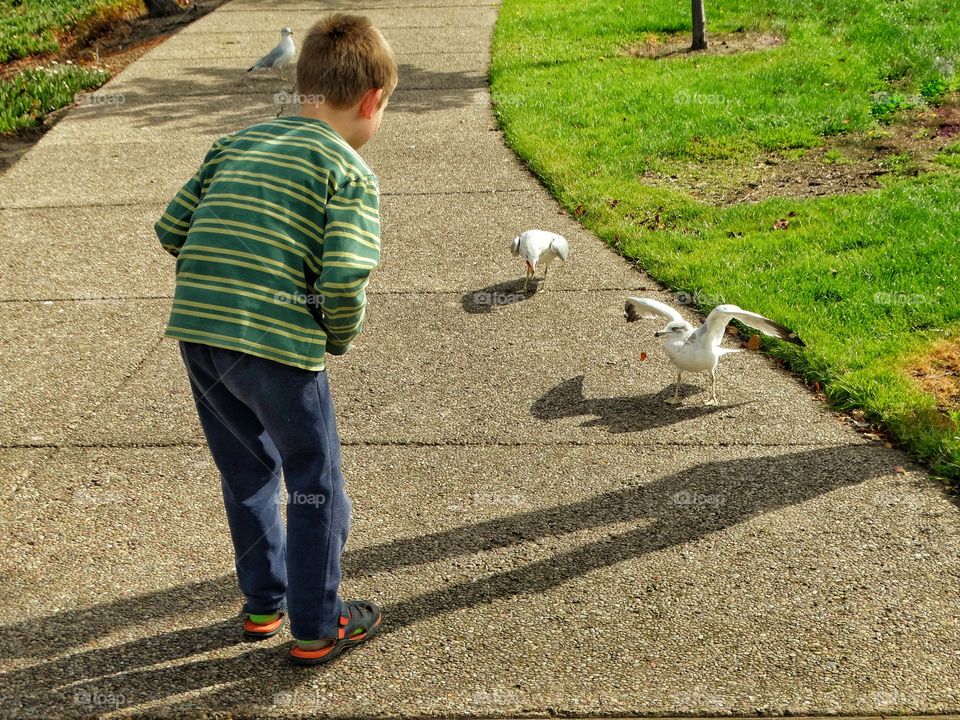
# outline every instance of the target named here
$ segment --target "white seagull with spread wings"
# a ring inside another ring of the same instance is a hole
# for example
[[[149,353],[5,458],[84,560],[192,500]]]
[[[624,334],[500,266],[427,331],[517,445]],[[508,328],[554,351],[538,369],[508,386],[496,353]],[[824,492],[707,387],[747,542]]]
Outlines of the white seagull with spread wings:
[[[730,304],[719,305],[710,312],[703,325],[696,329],[682,317],[676,309],[664,303],[650,298],[628,297],[625,308],[625,318],[629,322],[645,319],[661,318],[669,321],[663,329],[654,333],[658,337],[665,337],[664,348],[670,360],[679,369],[674,394],[666,402],[672,404],[680,404],[679,389],[683,372],[709,372],[712,380],[712,398],[705,404],[718,405],[716,390],[716,367],[721,356],[739,350],[720,347],[728,322],[735,319],[770,336],[802,346],[803,342],[793,331],[763,316]]]

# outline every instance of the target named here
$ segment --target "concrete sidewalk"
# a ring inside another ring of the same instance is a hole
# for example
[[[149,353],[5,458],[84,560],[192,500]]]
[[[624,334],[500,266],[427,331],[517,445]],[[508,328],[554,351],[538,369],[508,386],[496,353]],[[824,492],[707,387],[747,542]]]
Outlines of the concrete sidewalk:
[[[649,323],[626,326],[621,315],[624,295],[639,290],[668,301],[670,297],[566,216],[515,159],[496,130],[485,79],[495,4],[446,0],[335,3],[233,0],[153,50],[98,92],[115,101],[77,107],[0,180],[0,278],[0,459],[6,551],[0,560],[0,712],[6,717],[138,713],[249,716],[399,716],[881,714],[960,713],[960,513],[939,488],[900,453],[864,441],[762,355],[744,353],[724,358],[720,407],[705,407],[703,378],[690,378],[688,404],[678,410],[662,403],[673,375]],[[287,637],[254,646],[239,641],[235,582],[217,475],[202,440],[174,343],[160,339],[172,292],[173,266],[152,235],[152,222],[219,135],[277,114],[278,82],[242,72],[287,23],[300,33],[332,5],[368,13],[395,45],[402,81],[380,134],[364,154],[383,180],[384,260],[371,285],[368,328],[351,355],[330,362],[355,518],[344,566],[344,595],[375,598],[385,606],[385,635],[326,669],[302,670],[286,664]],[[523,276],[508,241],[529,226],[554,229],[571,239],[572,260],[551,272],[551,289],[522,302],[500,304]]]

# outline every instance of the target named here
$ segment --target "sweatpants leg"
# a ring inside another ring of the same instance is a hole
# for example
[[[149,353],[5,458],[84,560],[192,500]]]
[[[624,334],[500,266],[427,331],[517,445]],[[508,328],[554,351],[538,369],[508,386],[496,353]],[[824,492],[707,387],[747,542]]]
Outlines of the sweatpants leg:
[[[285,536],[280,504],[280,480],[281,460],[278,451],[256,415],[221,382],[207,346],[183,343],[181,347],[200,421],[212,455],[220,473],[225,509],[235,553],[238,584],[246,599],[244,613],[268,614],[284,606],[287,583]]]

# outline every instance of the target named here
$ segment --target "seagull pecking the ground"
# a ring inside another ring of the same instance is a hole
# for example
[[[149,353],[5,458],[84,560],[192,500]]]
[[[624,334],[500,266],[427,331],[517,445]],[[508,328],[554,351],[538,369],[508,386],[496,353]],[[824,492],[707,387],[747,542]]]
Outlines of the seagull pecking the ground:
[[[247,73],[262,69],[275,69],[284,81],[283,68],[290,63],[291,63],[296,53],[296,49],[293,39],[293,30],[289,27],[283,27],[280,32],[280,41],[269,53],[262,57],[247,70]]]
[[[645,319],[661,318],[669,321],[663,329],[654,334],[658,337],[665,337],[664,346],[667,355],[678,371],[674,395],[665,402],[672,404],[680,404],[679,390],[683,372],[709,372],[712,380],[712,398],[705,404],[718,405],[716,390],[716,367],[721,356],[739,350],[720,347],[728,322],[735,319],[770,336],[801,346],[806,345],[793,331],[763,316],[730,304],[719,305],[710,312],[703,325],[695,329],[671,306],[651,298],[627,297],[625,309],[625,318],[629,322]]]
[[[526,276],[523,291],[527,292],[530,278],[534,276],[538,264],[544,268],[543,280],[538,289],[544,289],[548,267],[556,258],[566,262],[569,255],[569,244],[565,238],[557,234],[541,230],[533,229],[524,232],[513,239],[511,249],[513,256],[522,256],[526,265]]]

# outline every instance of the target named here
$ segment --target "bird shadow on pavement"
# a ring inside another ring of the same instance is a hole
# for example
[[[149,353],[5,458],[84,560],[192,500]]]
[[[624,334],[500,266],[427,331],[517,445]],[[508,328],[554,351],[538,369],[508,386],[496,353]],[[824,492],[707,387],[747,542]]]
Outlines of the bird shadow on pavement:
[[[461,306],[466,313],[473,314],[484,314],[492,312],[495,308],[517,304],[532,299],[536,294],[541,282],[540,278],[531,278],[529,291],[523,291],[524,279],[506,281],[485,287],[464,294],[461,298]]]
[[[343,564],[345,577],[372,575],[480,552],[517,547],[540,538],[556,538],[588,529],[618,526],[617,532],[497,574],[426,588],[416,597],[384,606],[384,635],[430,618],[518,596],[537,596],[593,571],[699,539],[751,519],[890,472],[890,459],[871,445],[852,445],[812,448],[766,456],[694,462],[666,474],[640,467],[627,485],[569,502],[431,532],[420,532],[411,526],[411,536],[346,552]],[[78,610],[71,610],[0,627],[0,660],[27,659],[0,675],[5,690],[0,709],[5,713],[15,701],[18,715],[81,716],[148,705],[151,713],[225,711],[241,716],[257,716],[258,709],[309,696],[312,674],[290,666],[285,659],[287,643],[266,642],[241,653],[237,614],[203,627],[179,627],[195,608],[239,606],[235,577],[226,575]],[[84,646],[105,632],[125,638],[110,646],[92,649]],[[203,694],[189,699],[179,697],[190,690]],[[697,498],[717,498],[718,502],[698,502]],[[341,674],[334,674],[328,682],[339,683]],[[622,523],[637,524],[624,530]]]
[[[741,403],[714,406],[701,404],[670,406],[663,401],[673,392],[673,384],[656,394],[607,398],[585,398],[583,390],[584,375],[562,382],[540,397],[530,408],[531,415],[538,419],[547,421],[580,416],[595,416],[583,423],[583,427],[605,426],[611,433],[627,433],[638,432],[711,415],[718,412],[725,412],[749,403]],[[701,389],[697,386],[681,385],[681,394]]]

